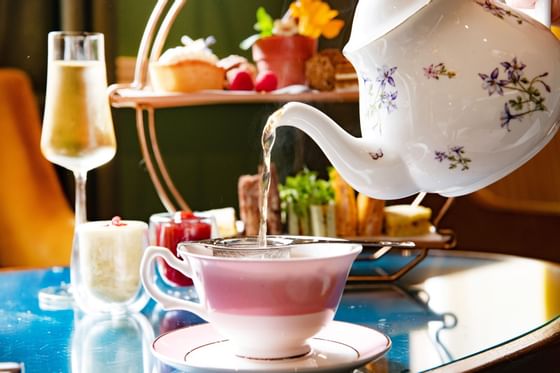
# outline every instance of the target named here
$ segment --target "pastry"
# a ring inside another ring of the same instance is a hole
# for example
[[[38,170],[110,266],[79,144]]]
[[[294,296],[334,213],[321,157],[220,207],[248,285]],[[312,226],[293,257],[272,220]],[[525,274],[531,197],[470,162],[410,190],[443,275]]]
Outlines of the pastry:
[[[238,178],[238,193],[240,217],[244,224],[244,228],[245,234],[250,236],[258,234],[259,228],[260,213],[259,210],[259,184],[260,180],[258,175],[244,175]]]
[[[352,65],[339,50],[330,48],[331,49],[326,49],[321,52],[324,55],[329,57],[334,67],[334,89],[338,91],[353,90],[358,90],[358,79],[356,71]]]
[[[329,172],[329,176],[335,195],[335,206],[336,228],[337,236],[346,237],[356,236],[357,232],[357,213],[355,193],[354,189],[343,179],[333,167]]]
[[[240,217],[244,224],[245,228],[245,234],[249,236],[257,235],[259,233],[260,217],[260,213],[259,209],[261,194],[261,177],[260,173],[256,175],[244,175],[239,178],[238,183],[238,192]],[[282,234],[282,229],[280,203],[278,188],[278,181],[275,167],[271,164],[271,181],[268,199],[267,234]]]
[[[401,205],[386,206],[384,210],[385,220],[385,233],[390,236],[414,236],[426,234],[430,232],[432,226],[430,222],[431,214],[431,209],[423,206]]]
[[[356,72],[354,68],[349,61],[345,60],[345,61],[340,63],[336,65],[335,70],[335,91],[358,91],[358,77]]]
[[[359,193],[356,199],[358,222],[358,236],[376,236],[382,233],[384,214],[385,201],[372,198],[362,193]]]
[[[358,90],[358,80],[356,72],[351,64],[338,49],[329,48],[321,51],[308,60],[306,64],[306,77],[310,87],[322,91],[330,91],[335,90],[339,91],[350,90]]]
[[[310,88],[319,90],[320,91],[330,91],[334,90],[335,84],[335,69],[332,63],[328,57],[317,53],[306,62],[306,79]]]
[[[162,54],[158,61],[150,64],[150,77],[152,86],[156,91],[189,92],[211,89],[219,90],[223,89],[225,80],[225,69],[217,65],[218,59],[208,47],[208,42],[202,39],[194,40],[183,37],[182,41],[185,45],[169,49]]]

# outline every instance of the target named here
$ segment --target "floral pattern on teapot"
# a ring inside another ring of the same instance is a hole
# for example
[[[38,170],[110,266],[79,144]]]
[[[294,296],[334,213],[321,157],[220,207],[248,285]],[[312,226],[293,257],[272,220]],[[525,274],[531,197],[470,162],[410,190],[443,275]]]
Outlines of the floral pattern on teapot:
[[[380,147],[376,152],[368,152],[368,153],[373,160],[377,160],[383,157],[384,155],[383,151]]]
[[[385,110],[387,114],[390,114],[397,109],[398,88],[396,90],[396,83],[393,75],[397,69],[397,65],[389,68],[384,64],[381,68],[377,68],[378,77],[374,80],[366,76],[362,78],[363,80],[370,98],[370,103],[368,113],[369,118],[374,119],[372,128],[374,129],[379,128],[380,134],[382,130],[381,126],[380,111]]]
[[[424,74],[427,79],[432,79],[439,80],[441,76],[445,76],[450,79],[454,78],[457,75],[456,72],[450,70],[446,67],[445,63],[439,63],[437,64],[431,64],[427,67],[423,67]]]
[[[518,15],[514,13],[507,9],[501,7],[497,5],[494,1],[488,0],[480,1],[480,0],[475,2],[480,5],[484,9],[500,19],[505,19],[505,17],[510,17],[516,20],[517,23],[521,25],[523,23],[523,19]]]
[[[359,75],[359,113],[361,138],[353,136],[327,116],[311,106],[295,102],[284,105],[278,126],[296,127],[311,137],[325,153],[330,162],[353,188],[377,199],[399,199],[422,191],[447,196],[460,196],[479,190],[511,173],[537,154],[553,138],[560,128],[560,42],[549,30],[537,21],[504,5],[498,0],[394,0],[388,1],[358,0],[354,16],[351,34],[343,52]]]
[[[448,169],[456,169],[461,165],[461,171],[465,171],[469,169],[469,164],[471,163],[471,159],[468,158],[464,155],[466,154],[463,146],[452,146],[446,152],[435,150],[435,160],[441,162],[446,161],[450,162],[449,163]]]
[[[503,96],[505,91],[514,91],[518,93],[515,99],[511,99],[504,103],[504,107],[500,117],[501,127],[511,131],[510,126],[511,122],[515,120],[522,121],[524,117],[534,112],[548,110],[544,104],[545,98],[539,89],[541,85],[547,92],[551,93],[551,87],[542,79],[548,76],[548,72],[542,73],[529,80],[525,75],[525,71],[526,65],[515,57],[510,61],[500,62],[506,79],[501,79],[499,67],[494,68],[489,74],[479,73],[479,77],[483,80],[482,88],[488,91],[489,96],[496,94]]]

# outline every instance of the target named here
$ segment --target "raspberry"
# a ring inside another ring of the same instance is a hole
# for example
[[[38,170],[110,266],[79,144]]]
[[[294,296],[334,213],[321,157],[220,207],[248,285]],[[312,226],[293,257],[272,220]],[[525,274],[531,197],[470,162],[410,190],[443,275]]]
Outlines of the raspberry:
[[[244,90],[249,91],[254,89],[254,85],[252,77],[248,71],[239,69],[235,69],[235,71],[228,72],[229,90]]]
[[[196,216],[190,211],[177,211],[174,213],[173,220],[178,223],[184,220],[186,220],[194,218]]]
[[[257,76],[256,83],[255,87],[256,91],[263,92],[269,92],[277,89],[278,85],[278,79],[275,73],[271,71],[266,71],[261,73]]]
[[[124,226],[126,225],[123,221],[122,223],[121,217],[117,216],[114,216],[111,221],[111,225],[116,226]]]

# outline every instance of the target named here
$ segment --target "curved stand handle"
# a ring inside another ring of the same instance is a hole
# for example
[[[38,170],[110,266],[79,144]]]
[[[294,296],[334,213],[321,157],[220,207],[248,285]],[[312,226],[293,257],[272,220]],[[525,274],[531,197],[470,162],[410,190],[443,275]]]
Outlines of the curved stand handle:
[[[153,246],[149,246],[144,253],[141,264],[141,277],[143,285],[147,293],[154,299],[163,306],[164,310],[186,310],[194,313],[207,321],[207,313],[205,308],[201,304],[174,297],[163,292],[155,283],[154,262],[157,257],[161,257],[173,268],[190,277],[192,273],[190,266],[188,262],[177,259],[169,249],[163,247]]]

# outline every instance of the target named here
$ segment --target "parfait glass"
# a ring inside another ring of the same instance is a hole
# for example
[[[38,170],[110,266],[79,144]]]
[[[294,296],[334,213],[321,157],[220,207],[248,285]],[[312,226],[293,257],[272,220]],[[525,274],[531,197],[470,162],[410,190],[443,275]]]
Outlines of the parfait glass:
[[[104,50],[104,38],[102,33],[72,32],[50,32],[48,36],[48,63],[47,84],[41,140],[41,149],[43,154],[49,161],[73,172],[75,179],[75,229],[87,220],[86,207],[86,186],[87,172],[110,161],[116,153],[116,141],[107,92],[107,83]],[[51,300],[71,300],[72,294],[68,286],[62,283],[61,286],[42,290],[40,294]]]

